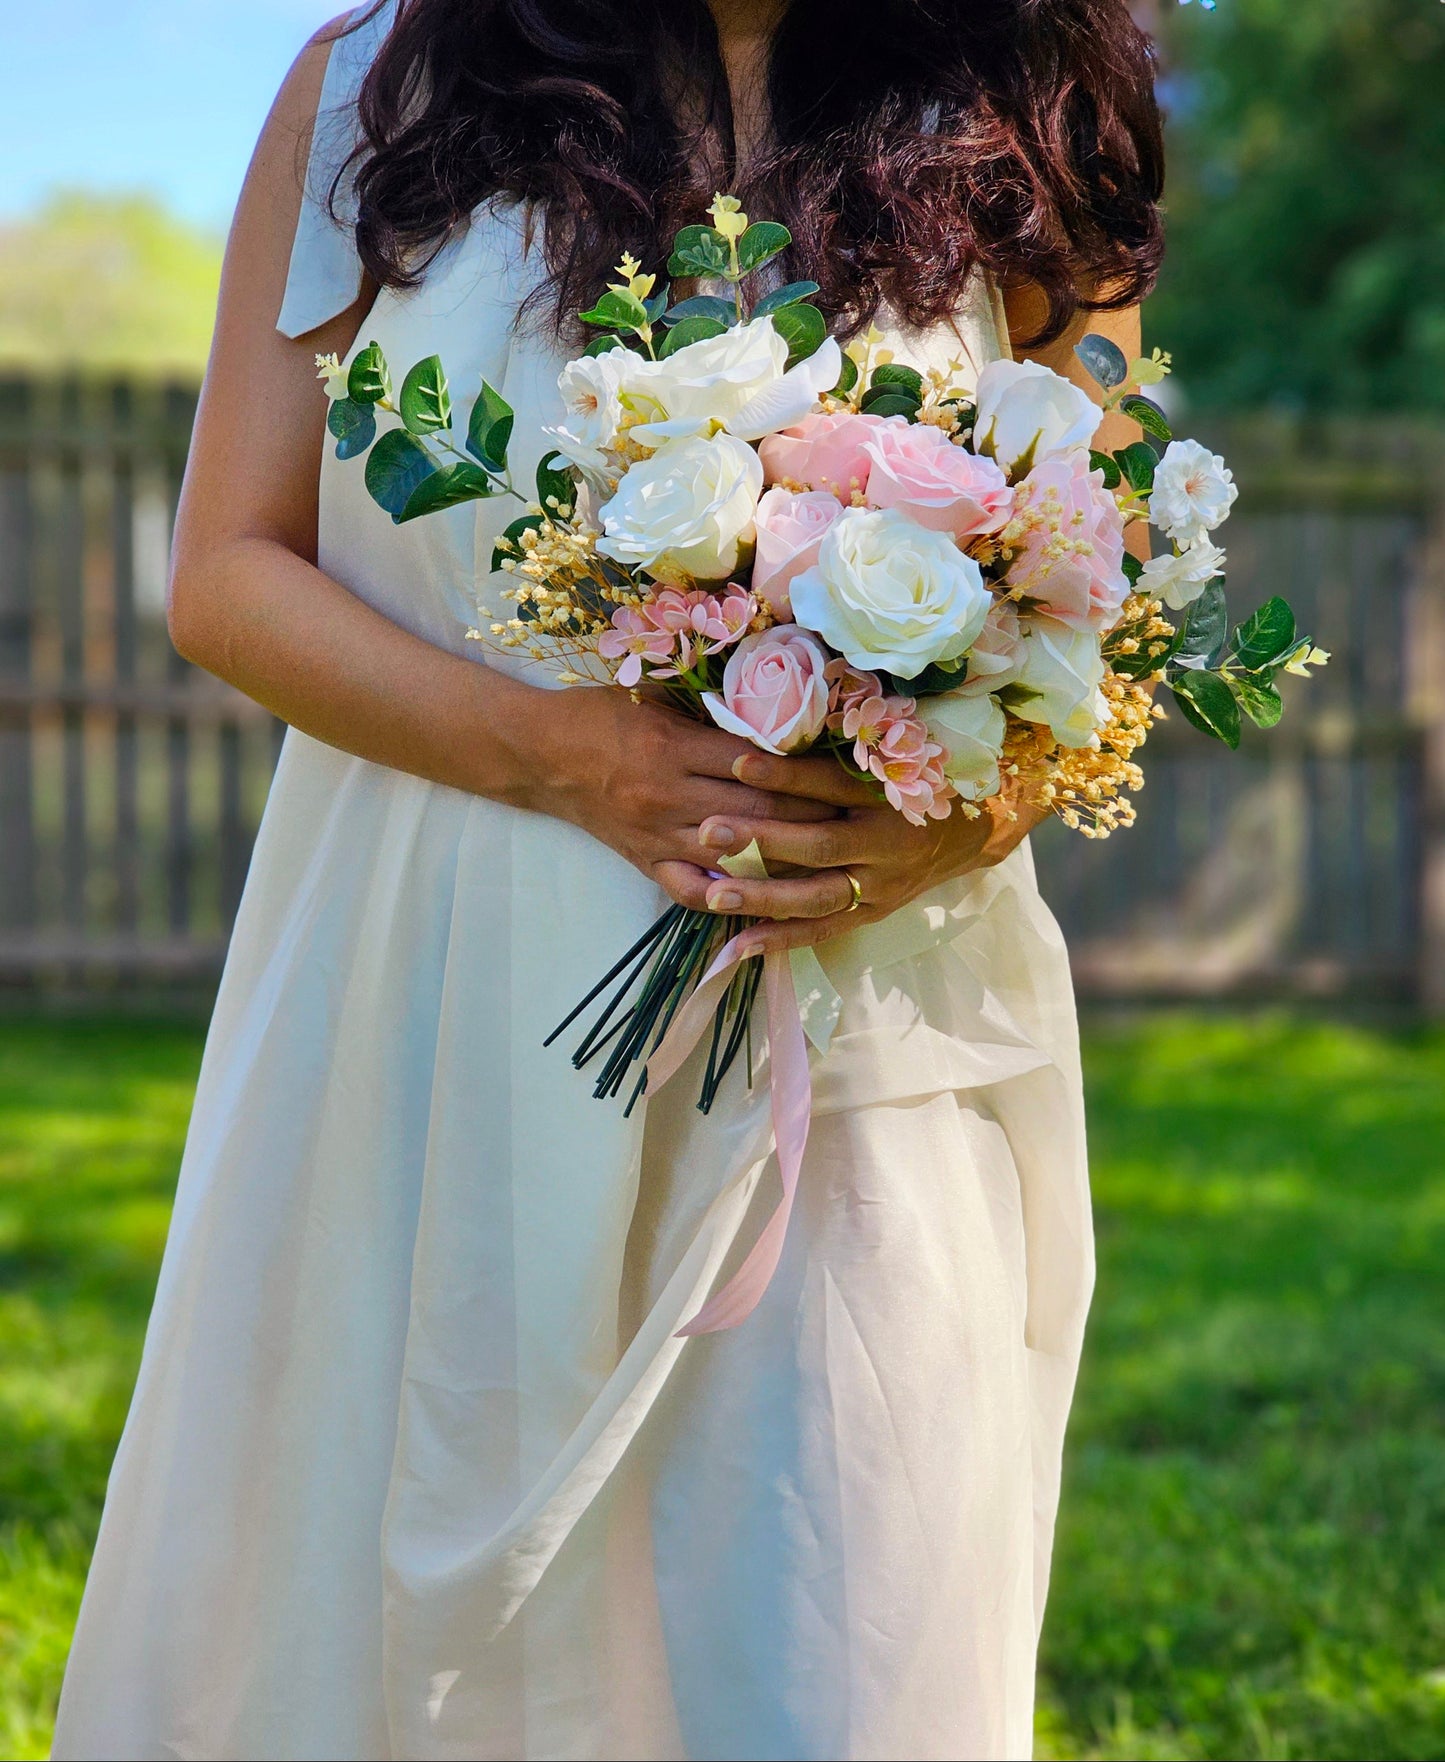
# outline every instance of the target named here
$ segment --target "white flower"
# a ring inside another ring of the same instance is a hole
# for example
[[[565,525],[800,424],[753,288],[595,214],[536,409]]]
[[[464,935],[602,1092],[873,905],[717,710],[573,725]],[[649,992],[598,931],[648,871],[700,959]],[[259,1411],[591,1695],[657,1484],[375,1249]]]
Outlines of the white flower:
[[[966,652],[980,634],[992,602],[977,563],[960,550],[950,535],[922,528],[897,510],[848,509],[832,524],[823,538],[817,563],[794,579],[789,593],[796,622],[817,632],[855,667],[887,670],[904,679],[915,677],[934,661],[953,661]]]
[[[349,397],[349,370],[340,365],[337,354],[315,354],[316,378],[323,382],[326,397],[334,402]]]
[[[1103,410],[1082,390],[1038,362],[1001,360],[988,364],[979,375],[976,391],[975,450],[993,457],[1011,479],[1024,474],[1042,459],[1088,446],[1102,421]]]
[[[667,440],[708,433],[718,426],[739,438],[753,441],[800,421],[837,382],[841,372],[841,356],[836,342],[828,338],[812,356],[787,369],[788,344],[766,316],[683,347],[660,361],[637,360],[622,395],[624,403],[640,418],[629,434],[642,445],[657,446]]]
[[[997,794],[1000,787],[999,760],[1006,728],[1006,717],[996,698],[985,694],[975,695],[955,691],[918,700],[918,714],[927,727],[930,738],[944,747],[943,770],[962,798],[977,801]]]
[[[595,356],[583,356],[568,363],[556,382],[567,412],[565,424],[543,430],[565,456],[586,470],[606,465],[605,453],[615,445],[625,412],[620,395],[637,358],[626,348],[613,348]]]
[[[1222,574],[1225,567],[1225,552],[1206,537],[1198,537],[1181,552],[1173,552],[1151,559],[1144,567],[1139,585],[1143,592],[1160,599],[1174,610],[1182,610],[1198,598],[1209,581]]]
[[[1150,503],[1150,521],[1179,545],[1187,546],[1215,529],[1227,518],[1239,491],[1224,460],[1194,440],[1171,441],[1157,468]]]
[[[598,511],[603,531],[597,550],[627,566],[644,568],[661,581],[720,581],[732,574],[753,538],[756,507],[763,488],[762,466],[755,450],[728,434],[673,441],[629,468],[614,494]]]
[[[968,696],[998,692],[1016,677],[1023,653],[1023,627],[1017,606],[1009,600],[995,600],[990,609],[985,625],[968,653],[968,670],[963,684],[954,689]]]
[[[1099,688],[1105,672],[1099,634],[1075,629],[1055,619],[1041,616],[1030,619],[1025,626],[1022,657],[1016,679],[1004,692],[1005,703],[1022,719],[1046,723],[1061,745],[1078,748],[1097,743],[1097,729],[1109,718],[1108,704]]]

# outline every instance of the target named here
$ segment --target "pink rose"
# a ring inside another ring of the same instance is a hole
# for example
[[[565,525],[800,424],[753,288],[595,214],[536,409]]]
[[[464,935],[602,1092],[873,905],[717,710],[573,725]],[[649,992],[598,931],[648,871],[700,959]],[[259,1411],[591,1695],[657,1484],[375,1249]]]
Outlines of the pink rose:
[[[866,490],[871,462],[865,443],[881,428],[908,426],[902,417],[883,418],[845,412],[812,414],[797,425],[766,437],[758,447],[768,484],[784,481],[814,489],[829,489],[843,501],[849,500],[852,489]]]
[[[1105,631],[1115,620],[1129,589],[1123,570],[1124,524],[1114,498],[1104,490],[1103,471],[1091,471],[1082,452],[1038,464],[1017,488],[1014,517],[1003,539],[1014,555],[1005,579],[1009,589],[1020,590],[1035,607],[1079,631]]]
[[[716,725],[778,755],[809,746],[823,730],[828,710],[829,689],[825,676],[829,655],[817,638],[793,625],[779,625],[746,638],[736,646],[725,667],[722,694],[704,693],[703,701]]]
[[[873,508],[896,508],[924,527],[947,532],[959,540],[996,531],[1008,522],[1015,498],[1003,471],[993,460],[970,453],[952,441],[942,430],[927,424],[902,424],[897,427],[885,424],[869,436],[863,447],[870,461],[866,498]]]
[[[767,602],[777,616],[787,618],[790,614],[788,589],[794,577],[816,564],[823,535],[843,510],[843,504],[829,491],[794,492],[775,487],[766,491],[758,503],[756,518],[756,546],[752,580],[752,591]]]
[[[1016,605],[1009,600],[995,600],[980,635],[969,652],[967,673],[963,684],[953,689],[960,695],[976,696],[1000,690],[1015,678],[1022,664],[1024,652],[1023,629]]]

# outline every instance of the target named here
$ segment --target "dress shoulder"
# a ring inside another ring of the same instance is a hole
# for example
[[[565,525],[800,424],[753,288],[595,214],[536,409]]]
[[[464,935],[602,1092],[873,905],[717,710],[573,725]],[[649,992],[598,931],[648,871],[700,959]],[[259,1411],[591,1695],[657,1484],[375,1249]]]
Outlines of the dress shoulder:
[[[354,244],[354,193],[347,175],[337,191],[334,216],[331,201],[332,186],[359,140],[357,100],[361,84],[394,19],[397,0],[385,0],[380,6],[355,8],[332,41],[318,106],[283,299],[276,327],[286,337],[300,337],[340,314],[357,299],[362,270]]]

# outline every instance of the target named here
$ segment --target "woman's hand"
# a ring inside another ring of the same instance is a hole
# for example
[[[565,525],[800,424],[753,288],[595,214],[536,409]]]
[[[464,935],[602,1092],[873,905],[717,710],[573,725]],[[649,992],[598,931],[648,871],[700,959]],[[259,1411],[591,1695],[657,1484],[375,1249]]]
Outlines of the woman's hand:
[[[832,800],[811,796],[809,778],[821,785],[846,780],[835,765],[811,767],[806,777],[787,769],[787,787],[778,792],[739,780],[739,766],[765,756],[746,741],[649,701],[637,702],[621,691],[593,686],[540,694],[536,727],[539,752],[526,805],[581,826],[658,882],[676,902],[700,910],[709,909],[708,893],[722,848],[709,848],[699,838],[702,824],[780,827],[834,820],[841,810]]]
[[[837,817],[806,822],[725,814],[709,817],[700,828],[701,843],[716,859],[739,852],[755,840],[772,875],[788,864],[812,871],[800,876],[752,881],[727,878],[710,882],[705,901],[711,910],[779,920],[748,932],[748,952],[766,952],[813,944],[883,918],[942,882],[1001,862],[1045,815],[1043,808],[1016,805],[1006,796],[983,805],[982,814],[970,819],[957,808],[944,820],[913,827],[868,785],[847,775],[830,755],[779,759],[750,748],[738,764],[737,776],[776,797],[833,802]],[[858,884],[860,903],[854,910],[850,873]]]

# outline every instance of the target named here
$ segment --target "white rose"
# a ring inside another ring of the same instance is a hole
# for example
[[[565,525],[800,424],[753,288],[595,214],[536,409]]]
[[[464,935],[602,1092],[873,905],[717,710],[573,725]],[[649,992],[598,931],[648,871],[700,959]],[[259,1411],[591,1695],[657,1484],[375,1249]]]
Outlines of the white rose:
[[[629,468],[614,494],[598,511],[603,533],[597,550],[626,566],[645,569],[660,581],[721,581],[732,574],[753,538],[757,504],[763,488],[762,465],[755,450],[723,433],[671,442]]]
[[[1143,592],[1163,600],[1173,610],[1182,610],[1198,598],[1209,581],[1222,574],[1225,567],[1225,552],[1206,538],[1200,537],[1179,553],[1172,552],[1152,559],[1145,564],[1139,585]]]
[[[660,361],[638,361],[623,394],[624,402],[640,419],[629,433],[642,445],[657,446],[667,440],[705,433],[719,425],[740,439],[755,440],[800,421],[837,382],[841,372],[841,356],[836,342],[829,338],[811,357],[787,369],[788,344],[766,316],[683,347]]]
[[[1022,656],[1022,623],[1016,605],[1009,600],[994,600],[982,631],[969,651],[967,672],[964,682],[955,690],[967,695],[986,695],[1000,690],[1015,678]]]
[[[993,457],[1012,479],[1024,474],[1042,459],[1090,445],[1104,414],[1088,394],[1038,362],[1001,360],[988,364],[979,375],[976,391],[975,450]]]
[[[1014,682],[1003,693],[1005,703],[1021,718],[1048,724],[1056,740],[1066,747],[1081,747],[1093,744],[1099,727],[1108,719],[1108,704],[1099,688],[1105,672],[1099,634],[1075,629],[1055,619],[1039,616],[1025,624],[1022,659]]]
[[[1194,440],[1171,441],[1157,468],[1150,503],[1150,521],[1179,544],[1186,546],[1214,530],[1227,518],[1239,491],[1224,460]]]
[[[899,511],[848,509],[826,530],[816,565],[794,578],[789,592],[795,621],[819,634],[856,668],[885,669],[904,679],[915,677],[933,662],[955,660],[967,651],[981,632],[992,602],[977,563],[960,550],[950,535],[922,528]]]
[[[995,795],[1000,787],[999,759],[1006,729],[1006,716],[993,696],[950,692],[919,700],[918,713],[928,729],[930,738],[944,747],[943,771],[963,799],[977,801]]]

